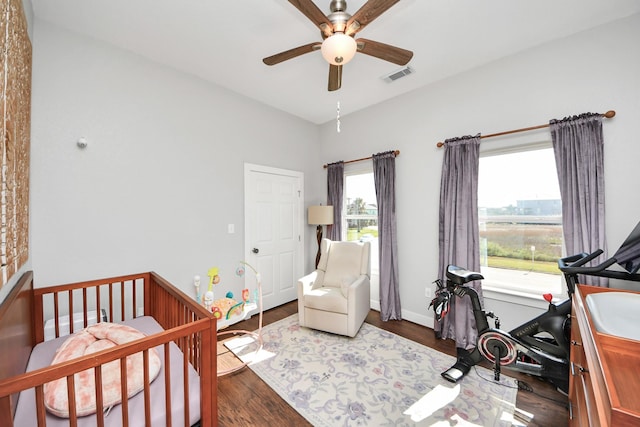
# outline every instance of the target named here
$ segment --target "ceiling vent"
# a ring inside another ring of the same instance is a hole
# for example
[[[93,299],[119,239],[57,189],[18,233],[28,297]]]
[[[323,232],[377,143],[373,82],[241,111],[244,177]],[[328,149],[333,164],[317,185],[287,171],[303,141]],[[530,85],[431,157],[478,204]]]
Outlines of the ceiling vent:
[[[390,74],[383,77],[381,78],[386,82],[390,83],[411,74],[415,72],[414,71],[410,66],[407,66],[399,70],[395,71]]]

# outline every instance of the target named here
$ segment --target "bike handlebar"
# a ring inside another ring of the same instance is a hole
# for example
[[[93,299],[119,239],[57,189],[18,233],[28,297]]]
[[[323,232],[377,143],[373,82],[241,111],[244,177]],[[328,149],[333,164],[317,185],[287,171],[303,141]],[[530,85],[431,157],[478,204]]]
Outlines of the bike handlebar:
[[[559,259],[558,264],[559,269],[564,273],[575,274],[585,274],[601,272],[612,265],[616,263],[616,259],[612,258],[608,259],[604,262],[595,266],[589,267],[583,267],[583,265],[598,257],[603,253],[603,249],[599,249],[590,254],[586,253],[578,254]]]

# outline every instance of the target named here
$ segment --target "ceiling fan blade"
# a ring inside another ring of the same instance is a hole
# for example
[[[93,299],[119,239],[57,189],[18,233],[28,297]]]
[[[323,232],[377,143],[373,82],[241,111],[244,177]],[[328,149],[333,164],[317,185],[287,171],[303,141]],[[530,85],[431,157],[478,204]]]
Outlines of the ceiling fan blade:
[[[312,0],[288,0],[293,5],[319,28],[326,36],[330,36],[333,31],[333,25],[326,15],[324,14]]]
[[[334,65],[330,64],[329,72],[328,87],[328,91],[334,91],[340,89],[341,85],[342,74],[342,70],[343,66],[341,65]]]
[[[299,56],[320,49],[322,43],[314,42],[301,46],[267,57],[262,60],[267,65],[274,65],[282,62]]]
[[[361,38],[356,40],[357,46],[357,50],[362,53],[400,65],[406,65],[411,59],[413,55],[412,51],[407,50],[383,43]]]
[[[352,35],[362,30],[366,26],[399,1],[400,0],[369,0],[347,21],[345,33],[348,35]]]

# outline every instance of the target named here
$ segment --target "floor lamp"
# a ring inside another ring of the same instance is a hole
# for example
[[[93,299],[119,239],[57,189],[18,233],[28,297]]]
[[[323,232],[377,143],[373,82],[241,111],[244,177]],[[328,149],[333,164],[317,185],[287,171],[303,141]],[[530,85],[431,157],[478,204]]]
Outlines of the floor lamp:
[[[321,254],[321,242],[323,234],[323,226],[333,224],[333,206],[310,206],[308,209],[308,225],[317,225],[316,231],[318,247],[316,258],[315,267],[318,266]]]

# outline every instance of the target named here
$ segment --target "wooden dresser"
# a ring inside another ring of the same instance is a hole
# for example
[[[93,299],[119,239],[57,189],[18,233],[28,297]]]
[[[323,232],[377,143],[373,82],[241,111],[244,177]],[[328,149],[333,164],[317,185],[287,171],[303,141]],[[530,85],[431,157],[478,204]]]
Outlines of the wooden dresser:
[[[569,402],[570,426],[606,426],[621,427],[640,426],[640,341],[627,339],[601,333],[595,329],[594,322],[585,299],[587,295],[602,292],[632,292],[616,289],[578,285],[573,298],[572,311]],[[637,315],[640,319],[640,307]],[[640,321],[636,327],[640,328]]]

